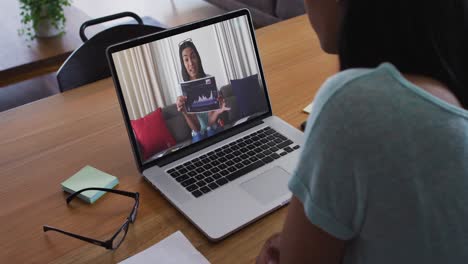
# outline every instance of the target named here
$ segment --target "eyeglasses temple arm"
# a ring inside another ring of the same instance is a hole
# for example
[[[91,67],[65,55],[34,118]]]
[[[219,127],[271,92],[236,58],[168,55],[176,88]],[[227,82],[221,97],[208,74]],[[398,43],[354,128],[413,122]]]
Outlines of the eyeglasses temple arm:
[[[43,226],[43,230],[44,232],[51,231],[55,231],[69,236],[88,242],[97,245],[107,248],[108,248],[108,243],[90,238],[82,236],[65,231],[59,229],[46,225]]]
[[[113,193],[122,195],[127,196],[132,198],[136,198],[139,197],[139,193],[130,192],[119,190],[117,190],[105,188],[92,187],[90,188],[86,188],[73,193],[69,196],[68,196],[66,200],[68,204],[73,199],[79,194],[85,191],[95,190],[99,191],[103,191]]]

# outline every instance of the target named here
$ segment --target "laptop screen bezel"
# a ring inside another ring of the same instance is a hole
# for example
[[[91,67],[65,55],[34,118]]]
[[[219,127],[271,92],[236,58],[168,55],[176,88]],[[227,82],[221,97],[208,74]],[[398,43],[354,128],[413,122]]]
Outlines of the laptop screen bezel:
[[[180,26],[166,30],[141,37],[113,45],[107,48],[106,53],[120,106],[129,138],[132,146],[133,154],[139,170],[141,172],[148,168],[155,166],[163,166],[203,149],[262,123],[262,120],[272,115],[272,110],[265,79],[256,41],[255,32],[250,13],[247,9],[242,9],[237,11],[231,12],[204,20]],[[129,116],[118,77],[112,54],[121,51],[183,33],[242,16],[246,16],[248,23],[257,62],[259,72],[267,102],[267,112],[236,126],[220,132],[213,136],[199,142],[193,143],[181,149],[158,158],[149,162],[144,162],[140,153],[137,141],[132,129]]]

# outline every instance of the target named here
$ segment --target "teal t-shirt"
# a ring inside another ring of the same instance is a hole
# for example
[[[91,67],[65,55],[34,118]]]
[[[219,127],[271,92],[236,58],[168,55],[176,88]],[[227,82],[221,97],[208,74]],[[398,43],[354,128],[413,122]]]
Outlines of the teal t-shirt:
[[[306,131],[306,142],[298,165],[289,186],[294,195],[302,201],[307,216],[312,223],[339,239],[348,240],[343,263],[466,263],[468,259],[468,112],[445,102],[419,88],[406,80],[393,65],[385,63],[374,69],[354,69],[344,71],[327,80],[316,96]]]
[[[201,113],[197,113],[196,115],[200,125],[200,131],[204,131],[203,132],[207,129],[208,125],[208,112],[205,112]]]

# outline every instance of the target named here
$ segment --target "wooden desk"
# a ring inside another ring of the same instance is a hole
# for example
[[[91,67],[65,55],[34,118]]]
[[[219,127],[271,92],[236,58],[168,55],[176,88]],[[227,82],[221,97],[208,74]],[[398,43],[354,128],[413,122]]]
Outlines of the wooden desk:
[[[111,263],[120,261],[149,247],[176,231],[181,230],[196,248],[213,263],[253,263],[266,238],[281,229],[287,209],[283,208],[252,224],[218,243],[211,243],[139,175],[134,163],[112,81],[107,79],[61,94],[57,95],[0,113],[0,199],[2,203],[0,210],[0,263]],[[300,110],[312,100],[316,91],[325,79],[338,70],[337,58],[322,53],[317,40],[305,16],[260,29],[257,33],[260,50],[274,111],[278,115],[296,127],[308,117]],[[70,231],[104,240],[110,237],[124,221],[131,209],[133,200],[108,194],[91,206],[79,201],[68,207],[65,202],[66,195],[60,190],[60,183],[81,168],[88,164],[117,176],[120,180],[119,189],[141,192],[140,208],[136,223],[130,227],[127,238],[117,251],[112,251],[56,233],[42,233],[42,224],[48,224]]]
[[[19,5],[19,0],[5,0],[0,2],[0,10],[2,10],[2,26],[0,32],[1,45],[0,60],[0,87],[51,72],[56,71],[67,57],[77,48],[82,44],[79,34],[79,28],[81,24],[91,18],[77,8],[73,6],[65,8],[65,16],[67,17],[66,28],[66,34],[57,37],[36,39],[32,41],[27,40],[26,36],[22,36],[18,35],[18,29],[22,28]],[[90,28],[90,32],[99,32],[94,29]]]

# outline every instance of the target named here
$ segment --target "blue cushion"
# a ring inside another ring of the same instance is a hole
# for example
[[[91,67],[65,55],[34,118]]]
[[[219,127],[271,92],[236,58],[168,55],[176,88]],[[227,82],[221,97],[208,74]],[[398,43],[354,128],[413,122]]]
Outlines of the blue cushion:
[[[266,102],[264,93],[261,89],[258,77],[258,74],[253,75],[242,79],[232,80],[231,81],[232,92],[236,97],[240,118],[252,115],[252,114],[260,112],[266,112],[267,110]]]

